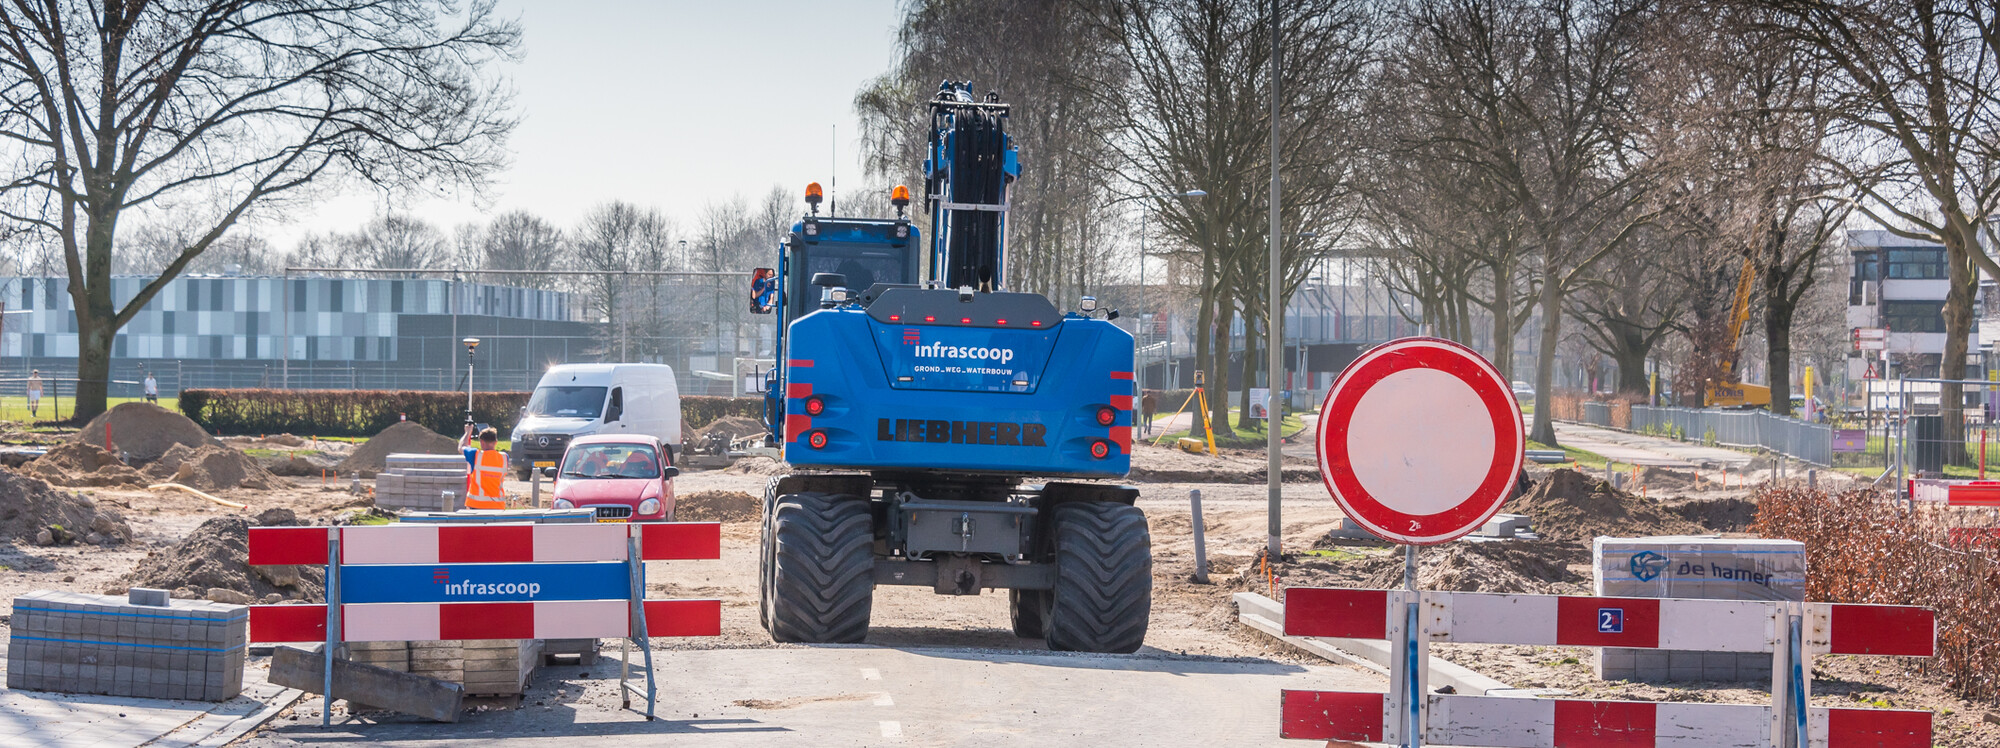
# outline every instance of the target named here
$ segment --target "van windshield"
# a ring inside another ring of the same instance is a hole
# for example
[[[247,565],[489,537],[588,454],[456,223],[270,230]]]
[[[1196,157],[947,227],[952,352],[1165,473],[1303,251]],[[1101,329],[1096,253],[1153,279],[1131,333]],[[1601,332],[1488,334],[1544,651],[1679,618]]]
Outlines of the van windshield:
[[[535,390],[527,406],[527,416],[597,419],[601,414],[606,392],[606,387],[568,386],[542,386]]]

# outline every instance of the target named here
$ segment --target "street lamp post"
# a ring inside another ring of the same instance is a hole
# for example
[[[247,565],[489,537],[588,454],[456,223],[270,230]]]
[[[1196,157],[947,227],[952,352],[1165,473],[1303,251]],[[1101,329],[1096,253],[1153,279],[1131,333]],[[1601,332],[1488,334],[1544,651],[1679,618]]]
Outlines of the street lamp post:
[[[473,411],[474,375],[474,352],[480,343],[480,339],[475,337],[467,337],[461,341],[467,350],[468,360],[466,423],[471,425],[474,421]]]
[[[1144,390],[1146,369],[1141,355],[1146,316],[1144,311],[1146,294],[1145,271],[1147,256],[1148,224],[1150,203],[1142,202],[1141,246],[1139,256],[1139,298],[1141,309],[1136,317],[1138,334],[1135,338],[1135,380],[1140,388]],[[1181,192],[1134,195],[1111,201],[1105,207],[1132,200],[1148,200],[1170,198],[1200,198],[1208,193],[1198,189]]]

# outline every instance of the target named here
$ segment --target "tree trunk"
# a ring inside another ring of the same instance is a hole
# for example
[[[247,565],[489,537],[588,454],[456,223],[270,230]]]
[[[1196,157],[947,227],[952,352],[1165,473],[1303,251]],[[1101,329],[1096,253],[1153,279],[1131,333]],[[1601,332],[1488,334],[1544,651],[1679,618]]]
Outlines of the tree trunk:
[[[1792,416],[1790,383],[1791,349],[1790,336],[1796,309],[1787,292],[1788,281],[1767,269],[1765,288],[1766,305],[1765,312],[1765,334],[1768,348],[1767,361],[1771,413],[1780,416]]]
[[[1233,325],[1235,310],[1233,301],[1225,294],[1217,293],[1217,324],[1214,332],[1215,338],[1212,354],[1209,390],[1210,419],[1218,435],[1233,436],[1233,430],[1228,420],[1229,367],[1232,342],[1231,329]]]
[[[1245,430],[1258,430],[1260,420],[1251,416],[1250,389],[1255,386],[1263,357],[1259,355],[1257,343],[1264,342],[1256,317],[1246,312],[1244,319],[1245,325],[1242,378],[1242,383],[1239,395],[1237,428]]]
[[[1504,379],[1513,380],[1515,375],[1513,342],[1515,334],[1512,317],[1513,291],[1511,268],[1502,263],[1494,269],[1493,321],[1492,328],[1494,355],[1492,361]]]
[[[78,362],[73,419],[80,425],[107,410],[112,350],[116,329],[113,323],[116,315],[111,289],[111,258],[115,234],[116,218],[91,215],[84,239],[84,279],[72,278],[68,287],[76,313],[78,339]]]
[[[1196,325],[1192,335],[1195,348],[1195,368],[1206,379],[1201,386],[1208,387],[1206,382],[1213,381],[1213,338],[1212,331],[1215,320],[1215,301],[1217,294],[1215,280],[1215,267],[1212,253],[1203,252],[1202,283]],[[1205,436],[1205,430],[1198,415],[1190,423],[1189,435],[1199,437]]]
[[[1977,244],[1977,229],[1967,223],[1967,231],[1945,233],[1949,286],[1942,312],[1946,327],[1945,340],[1940,369],[1940,378],[1949,381],[1964,380],[1967,366],[1966,358],[1974,317],[1973,296],[1977,286],[1977,277],[1969,252],[1982,251]],[[1942,417],[1945,464],[1965,464],[1964,437],[1963,389],[1959,384],[1947,383],[1940,386],[1940,413]]]
[[[1560,332],[1562,294],[1553,272],[1545,277],[1540,294],[1540,302],[1543,319],[1536,377],[1536,402],[1529,439],[1552,448],[1558,445],[1552,422],[1552,398],[1554,363]]]

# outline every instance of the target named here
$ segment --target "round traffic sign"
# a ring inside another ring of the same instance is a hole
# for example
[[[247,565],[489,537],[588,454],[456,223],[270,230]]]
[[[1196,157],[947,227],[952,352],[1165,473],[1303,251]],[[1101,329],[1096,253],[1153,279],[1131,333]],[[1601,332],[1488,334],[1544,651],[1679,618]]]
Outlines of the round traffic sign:
[[[1340,373],[1322,405],[1317,434],[1317,453],[1325,485],[1348,517],[1380,537],[1398,543],[1426,545],[1447,542],[1479,528],[1498,511],[1515,485],[1524,455],[1524,438],[1519,409],[1508,382],[1481,355],[1455,342],[1419,336],[1395,340],[1367,351]]]

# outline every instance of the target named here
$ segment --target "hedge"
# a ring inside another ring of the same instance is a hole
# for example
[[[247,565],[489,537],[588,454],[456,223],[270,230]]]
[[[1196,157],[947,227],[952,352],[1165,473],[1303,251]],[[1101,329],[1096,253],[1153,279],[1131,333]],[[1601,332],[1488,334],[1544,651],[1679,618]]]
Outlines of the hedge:
[[[206,431],[233,434],[264,434],[287,433],[318,436],[372,436],[399,421],[404,416],[444,435],[461,433],[466,401],[463,393],[405,390],[184,389],[179,396],[179,408]],[[681,398],[683,418],[689,428],[700,428],[724,416],[739,415],[762,421],[762,399],[689,396]],[[504,434],[511,431],[531,393],[523,392],[486,392],[473,395],[474,420],[494,426]]]
[[[231,434],[262,434],[285,433],[319,436],[372,436],[398,422],[404,416],[442,434],[454,436],[461,432],[465,416],[466,399],[463,393],[404,390],[182,389],[178,400],[182,412],[207,431]],[[473,419],[497,427],[503,434],[511,430],[530,394],[526,392],[491,392],[474,394]]]

